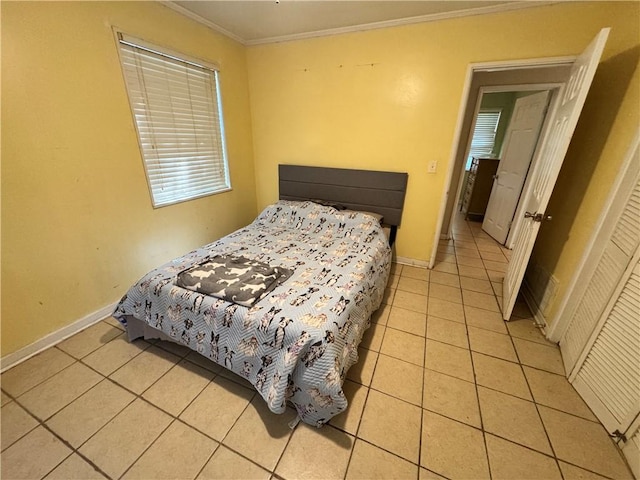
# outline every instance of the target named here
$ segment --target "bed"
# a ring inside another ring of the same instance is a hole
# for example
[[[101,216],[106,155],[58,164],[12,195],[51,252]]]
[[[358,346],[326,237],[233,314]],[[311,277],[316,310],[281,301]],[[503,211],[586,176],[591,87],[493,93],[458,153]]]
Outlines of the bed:
[[[392,243],[401,218],[407,181],[405,173],[283,165],[279,165],[280,200],[264,209],[250,225],[152,270],[131,287],[115,309],[114,316],[125,326],[130,341],[140,337],[168,339],[184,345],[248,380],[264,399],[272,413],[284,413],[287,404],[294,406],[301,421],[319,427],[348,407],[342,387],[348,369],[358,360],[358,345],[374,311],[380,306],[389,275]],[[391,229],[386,235],[383,225]]]

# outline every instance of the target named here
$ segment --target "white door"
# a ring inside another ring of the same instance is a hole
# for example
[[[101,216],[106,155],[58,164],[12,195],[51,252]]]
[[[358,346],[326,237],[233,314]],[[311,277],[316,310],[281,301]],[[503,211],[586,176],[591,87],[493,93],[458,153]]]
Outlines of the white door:
[[[483,230],[500,243],[504,245],[516,209],[538,138],[545,115],[549,97],[549,90],[517,99],[515,103],[511,120],[506,132],[500,161],[493,185],[482,226]]]
[[[515,215],[521,215],[525,218],[515,235],[514,249],[503,284],[503,317],[506,321],[510,318],[540,226],[540,221],[545,218],[544,213],[547,206],[579,117],[605,45],[610,29],[606,28],[601,30],[584,52],[574,62],[568,82],[561,90],[559,104],[553,114],[552,123],[545,133],[543,141],[534,161],[532,174],[528,176],[521,203]]]

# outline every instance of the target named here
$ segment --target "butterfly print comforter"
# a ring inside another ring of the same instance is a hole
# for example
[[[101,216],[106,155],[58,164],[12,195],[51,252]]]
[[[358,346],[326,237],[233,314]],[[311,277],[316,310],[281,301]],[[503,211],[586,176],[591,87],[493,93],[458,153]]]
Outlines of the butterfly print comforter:
[[[381,304],[390,269],[391,251],[382,228],[372,216],[358,212],[340,211],[310,202],[281,201],[268,207],[248,226],[172,261],[150,272],[132,286],[115,310],[114,316],[126,325],[127,316],[132,316],[247,379],[261,395],[274,413],[284,413],[287,402],[295,407],[302,421],[319,427],[347,408],[342,386],[347,371],[358,359],[357,347],[370,321],[370,316]],[[292,271],[291,276],[250,307],[244,306],[177,286],[177,277],[181,273],[216,256],[238,256]]]

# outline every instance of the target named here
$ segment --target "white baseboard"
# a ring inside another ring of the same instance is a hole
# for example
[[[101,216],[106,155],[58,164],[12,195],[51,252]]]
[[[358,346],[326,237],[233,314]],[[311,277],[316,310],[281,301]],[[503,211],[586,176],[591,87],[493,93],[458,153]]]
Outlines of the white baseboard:
[[[55,345],[90,326],[107,317],[112,314],[118,302],[116,302],[100,309],[70,324],[17,351],[0,358],[0,373],[8,369]]]
[[[405,265],[421,267],[422,268],[428,268],[429,263],[430,262],[421,260],[413,259],[405,257],[397,257],[396,260],[397,263]]]

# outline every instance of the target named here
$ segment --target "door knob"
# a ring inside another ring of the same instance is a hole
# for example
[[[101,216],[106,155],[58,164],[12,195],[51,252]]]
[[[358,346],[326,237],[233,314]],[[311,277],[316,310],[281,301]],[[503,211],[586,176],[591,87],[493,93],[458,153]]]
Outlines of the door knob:
[[[535,212],[533,213],[529,212],[525,212],[524,217],[525,218],[530,218],[534,221],[537,222],[542,222],[542,220],[552,220],[552,216],[550,215],[545,216],[543,213],[539,213]]]

